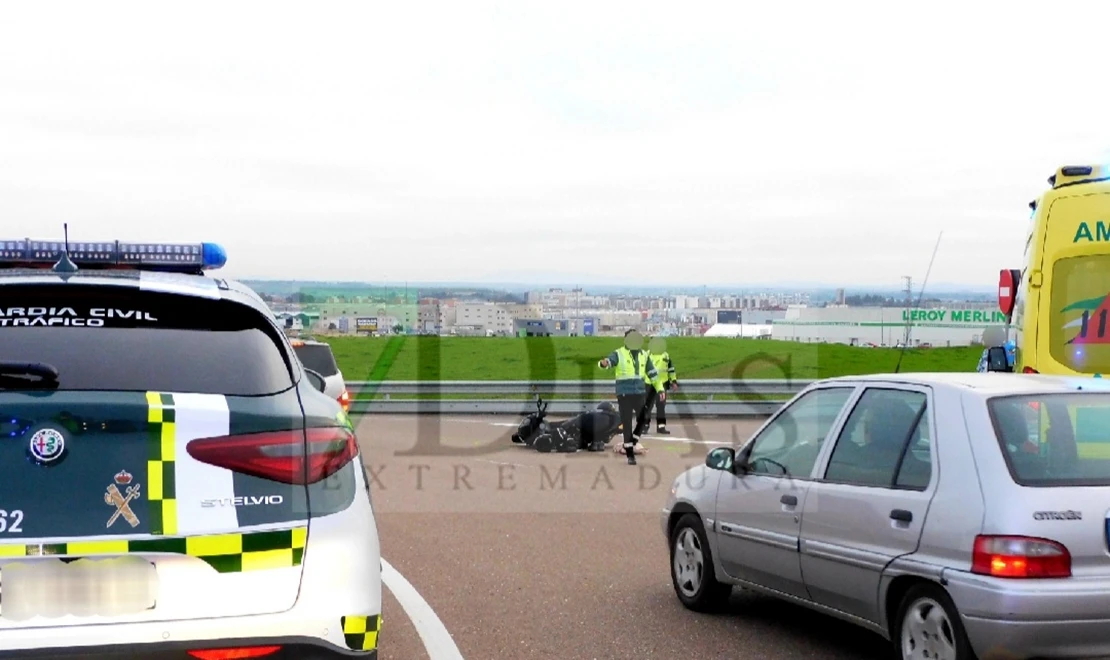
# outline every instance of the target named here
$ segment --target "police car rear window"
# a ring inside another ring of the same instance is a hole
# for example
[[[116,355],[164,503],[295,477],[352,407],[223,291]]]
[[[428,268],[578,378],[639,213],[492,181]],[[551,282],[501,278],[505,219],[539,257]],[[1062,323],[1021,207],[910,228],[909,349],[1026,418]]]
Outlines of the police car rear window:
[[[0,362],[38,362],[52,365],[58,372],[58,389],[186,392],[249,396],[270,394],[290,388],[293,384],[277,333],[257,310],[233,302],[123,288],[66,285],[54,286],[0,287]]]
[[[1110,394],[1094,392],[1078,392],[1073,394],[1049,394],[1034,396],[1009,396],[992,399],[988,404],[997,436],[1015,482],[1023,486],[1110,486]]]
[[[316,344],[303,344],[293,349],[305,367],[319,373],[323,376],[330,377],[340,372],[329,346]]]

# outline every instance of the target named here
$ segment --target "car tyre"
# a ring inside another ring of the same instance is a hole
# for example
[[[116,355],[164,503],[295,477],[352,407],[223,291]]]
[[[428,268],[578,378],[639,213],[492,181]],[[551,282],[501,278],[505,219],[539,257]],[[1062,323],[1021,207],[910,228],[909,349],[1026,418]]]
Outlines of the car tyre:
[[[714,563],[707,536],[699,516],[691,512],[682,516],[673,529],[670,541],[670,556],[672,584],[679,600],[688,609],[699,612],[711,612],[720,610],[727,603],[732,591],[731,585],[718,581],[715,574]]]
[[[946,591],[935,584],[922,583],[909,588],[899,606],[892,636],[897,652],[897,657],[903,660],[916,660],[920,658],[934,658],[938,660],[977,660],[972,648],[958,610]]]

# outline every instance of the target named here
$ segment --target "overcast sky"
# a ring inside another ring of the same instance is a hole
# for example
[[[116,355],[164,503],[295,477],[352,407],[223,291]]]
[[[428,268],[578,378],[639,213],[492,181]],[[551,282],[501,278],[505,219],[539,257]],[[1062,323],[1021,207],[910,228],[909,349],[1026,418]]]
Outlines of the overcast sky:
[[[903,274],[922,280],[939,233],[944,232],[930,281],[995,286],[999,267],[1019,267],[1031,200],[1047,187],[1046,179],[1059,165],[1110,160],[1110,89],[1104,69],[1108,3],[993,3],[806,2],[476,2],[63,2],[10,0],[0,5],[0,219],[2,237],[56,239],[68,221],[72,239],[217,241],[229,251],[228,276],[344,280],[492,280],[713,285],[805,281],[898,286]]]

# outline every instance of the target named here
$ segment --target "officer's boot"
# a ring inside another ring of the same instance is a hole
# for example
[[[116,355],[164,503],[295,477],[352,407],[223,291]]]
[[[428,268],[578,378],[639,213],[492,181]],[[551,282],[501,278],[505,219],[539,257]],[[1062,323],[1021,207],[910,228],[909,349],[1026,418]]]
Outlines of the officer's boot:
[[[634,451],[635,447],[635,442],[631,443],[624,443],[623,447],[626,455],[628,464],[631,465],[636,465],[636,460]]]
[[[664,435],[669,435],[670,431],[666,427],[665,422],[661,422],[657,424],[657,433]]]

